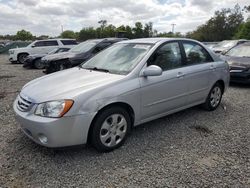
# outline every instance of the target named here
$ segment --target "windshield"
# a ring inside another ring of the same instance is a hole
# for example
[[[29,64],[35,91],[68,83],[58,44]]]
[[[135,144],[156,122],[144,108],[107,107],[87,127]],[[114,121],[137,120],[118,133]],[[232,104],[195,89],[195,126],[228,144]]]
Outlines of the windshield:
[[[86,41],[84,42],[83,42],[74,47],[70,50],[70,52],[77,53],[81,53],[86,52],[90,50],[92,48],[97,44],[99,43],[96,41]]]
[[[100,69],[106,70],[111,73],[118,74],[128,74],[146,54],[152,46],[151,44],[138,44],[132,43],[130,44],[116,44],[99,53],[84,64],[81,65],[82,68],[89,69],[97,70]]]
[[[56,48],[54,49],[47,54],[50,54],[48,55],[53,54],[57,52],[59,48]]]
[[[229,56],[238,57],[250,57],[250,45],[240,45],[242,46],[238,46],[234,48],[233,48],[226,53],[225,55]]]
[[[223,41],[214,46],[214,47],[218,48],[216,47],[229,48],[230,48],[236,45],[237,43],[237,41],[233,40],[231,41]]]

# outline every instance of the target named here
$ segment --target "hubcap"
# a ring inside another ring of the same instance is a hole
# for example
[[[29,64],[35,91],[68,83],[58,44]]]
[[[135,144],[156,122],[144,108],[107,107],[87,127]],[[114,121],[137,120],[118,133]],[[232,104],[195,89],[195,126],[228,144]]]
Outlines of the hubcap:
[[[125,118],[122,114],[113,114],[106,118],[101,127],[100,134],[100,139],[103,145],[107,146],[108,147],[112,147],[120,143],[124,138],[126,134],[127,130],[127,122]]]
[[[60,66],[59,70],[64,70],[65,68],[63,64],[60,64]]]
[[[38,60],[38,61],[35,62],[36,66],[36,68],[40,69],[44,68],[44,66],[42,62]]]
[[[25,59],[27,55],[20,55],[19,59],[20,63],[22,63],[23,64]]]
[[[210,102],[212,106],[212,107],[216,107],[219,103],[221,98],[221,89],[218,87],[216,87],[212,90],[210,98]]]

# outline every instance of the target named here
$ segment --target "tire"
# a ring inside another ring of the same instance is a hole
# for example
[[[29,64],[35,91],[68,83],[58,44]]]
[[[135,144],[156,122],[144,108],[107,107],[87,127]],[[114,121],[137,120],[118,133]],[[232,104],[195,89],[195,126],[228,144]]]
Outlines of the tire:
[[[65,62],[61,62],[63,63],[59,63],[58,66],[57,70],[59,71],[67,69],[72,67],[71,63]]]
[[[23,54],[19,54],[17,59],[19,63],[24,64],[24,62],[25,58],[29,55],[26,53],[21,53]]]
[[[209,93],[207,97],[206,101],[203,105],[203,106],[206,110],[211,111],[215,110],[220,105],[223,93],[223,86],[221,84],[217,83],[212,87],[212,88]]]
[[[46,66],[42,63],[40,58],[33,61],[35,62],[33,64],[34,68],[39,69],[44,69],[45,67]]]
[[[92,146],[96,148],[97,151],[102,152],[108,152],[118,148],[123,145],[128,135],[131,130],[131,119],[127,111],[122,108],[118,107],[110,107],[99,114],[93,123],[90,136]]]

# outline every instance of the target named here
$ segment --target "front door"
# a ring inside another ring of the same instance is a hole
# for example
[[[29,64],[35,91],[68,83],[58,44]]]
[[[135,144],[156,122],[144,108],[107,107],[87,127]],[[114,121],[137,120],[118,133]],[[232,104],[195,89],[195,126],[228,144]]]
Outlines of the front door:
[[[152,65],[156,65],[162,68],[163,74],[159,76],[153,76],[143,77],[143,76],[139,78],[141,86],[141,109],[142,121],[151,118],[155,116],[159,116],[166,113],[180,108],[187,105],[187,90],[188,86],[185,77],[186,71],[186,67],[183,67],[183,59],[181,53],[179,42],[169,42],[160,46],[155,52],[149,59],[146,66]]]

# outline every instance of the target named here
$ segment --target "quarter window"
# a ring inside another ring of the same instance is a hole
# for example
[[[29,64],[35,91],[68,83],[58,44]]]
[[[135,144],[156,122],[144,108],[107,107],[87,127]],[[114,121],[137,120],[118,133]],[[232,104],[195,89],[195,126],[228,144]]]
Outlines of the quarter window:
[[[185,51],[186,57],[186,61],[187,65],[197,64],[202,63],[209,62],[213,61],[211,57],[208,53],[203,47],[198,44],[191,42],[183,42],[183,46]]]
[[[177,68],[182,66],[182,58],[180,49],[179,44],[178,42],[170,42],[172,43],[168,43],[162,46],[158,49],[156,51],[153,55],[149,58],[148,65],[156,65],[162,68],[162,70],[167,70]]]

